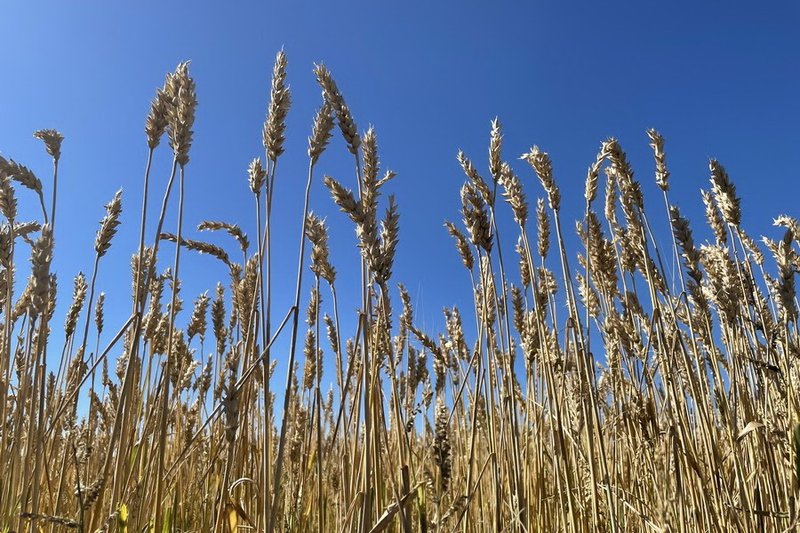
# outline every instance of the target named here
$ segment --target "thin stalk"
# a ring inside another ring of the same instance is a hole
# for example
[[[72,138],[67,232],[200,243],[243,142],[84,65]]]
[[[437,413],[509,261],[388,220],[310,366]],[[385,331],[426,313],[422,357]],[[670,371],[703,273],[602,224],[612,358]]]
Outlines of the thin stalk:
[[[56,205],[57,193],[59,160],[54,158],[53,163],[53,192],[52,197],[51,218],[53,230],[55,230],[56,214]]]
[[[140,229],[139,253],[136,292],[134,299],[134,310],[135,322],[131,345],[131,349],[120,392],[120,397],[114,418],[114,425],[112,430],[109,449],[107,450],[102,472],[105,479],[111,474],[111,465],[114,448],[114,444],[118,442],[121,429],[133,426],[129,421],[131,414],[130,408],[127,404],[133,389],[133,383],[136,373],[134,362],[138,353],[142,324],[143,311],[146,299],[146,290],[140,302],[138,288],[142,286],[147,287],[149,282],[149,270],[145,272],[142,263],[146,225],[147,206],[149,194],[149,182],[154,148],[149,148],[144,178],[143,207]],[[177,169],[177,159],[173,158],[170,174],[164,195],[153,248],[153,261],[156,261],[160,238],[167,206]],[[120,489],[118,484],[122,473],[122,466],[125,454],[118,453],[114,474],[113,489],[107,510],[109,515],[115,510],[115,506]],[[101,493],[95,508],[102,509],[103,491]],[[140,276],[144,276],[143,282],[139,284]],[[119,442],[121,451],[123,442]]]
[[[2,381],[0,385],[0,420],[7,420],[8,387],[10,382],[13,357],[12,346],[12,322],[13,280],[15,239],[11,238],[8,263],[5,265],[6,277],[3,334],[3,353],[0,359],[0,377]],[[6,455],[8,448],[9,431],[3,431],[0,441],[0,465],[9,465],[11,461]],[[11,491],[4,491],[0,500],[0,509],[5,509],[10,506],[6,499]],[[14,220],[9,220],[9,231],[13,231]]]
[[[274,531],[277,506],[279,502],[281,488],[280,483],[283,466],[283,459],[286,437],[288,408],[292,395],[293,384],[292,377],[296,353],[299,318],[299,307],[302,282],[303,266],[306,236],[306,226],[311,187],[314,167],[314,163],[310,161],[309,165],[305,196],[297,271],[295,298],[293,311],[292,334],[291,338],[282,416],[281,421],[281,428],[276,459],[272,501],[269,523],[267,530],[270,533]]]
[[[171,298],[166,358],[163,383],[164,387],[161,400],[162,404],[161,408],[159,426],[159,439],[156,487],[155,515],[156,531],[160,531],[163,518],[161,513],[164,478],[164,465],[167,431],[167,417],[171,367],[173,356],[172,350],[178,288],[181,243],[182,239],[185,178],[185,167],[181,164],[179,176],[179,196],[177,230],[177,237],[174,262],[174,268],[172,274],[172,294]]]
[[[270,453],[270,440],[271,432],[269,412],[270,383],[269,368],[270,364],[268,351],[267,356],[263,361],[262,370],[264,378],[263,405],[264,419],[262,435],[264,449],[261,464],[261,470],[262,482],[261,489],[263,501],[263,519],[268,520],[269,513],[270,465],[269,457]],[[262,240],[261,199],[260,191],[256,191],[255,195],[256,205],[256,217],[258,256],[259,299],[261,311],[260,316],[262,336],[262,346],[266,345],[268,337],[266,325],[264,274],[263,264],[264,250],[264,244]]]
[[[319,511],[318,528],[318,533],[323,533],[325,521],[324,511],[325,507],[323,497],[323,486],[322,482],[323,476],[322,420],[321,419],[322,414],[320,389],[322,369],[322,360],[319,346],[320,322],[320,306],[318,300],[315,311],[315,333],[314,354],[316,369],[315,383],[316,425],[316,447],[317,447],[315,459],[317,464],[317,482],[316,486],[317,494],[317,503]],[[315,277],[315,286],[317,295],[319,295],[320,283],[320,278],[318,274]]]

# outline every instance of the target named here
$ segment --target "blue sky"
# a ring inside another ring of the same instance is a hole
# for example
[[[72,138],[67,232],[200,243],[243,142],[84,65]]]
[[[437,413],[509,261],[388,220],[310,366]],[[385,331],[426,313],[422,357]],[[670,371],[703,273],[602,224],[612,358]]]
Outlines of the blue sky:
[[[505,127],[504,154],[523,179],[530,201],[543,194],[533,172],[516,158],[536,143],[551,154],[563,196],[565,227],[580,216],[584,175],[604,137],[616,136],[628,152],[657,218],[663,211],[653,180],[654,166],[645,131],[654,126],[665,136],[673,199],[693,221],[698,242],[710,237],[703,224],[699,188],[708,186],[707,158],[716,156],[728,170],[744,200],[744,226],[755,234],[777,235],[770,222],[779,212],[798,216],[800,123],[800,7],[791,1],[759,6],[738,2],[628,3],[502,2],[31,2],[6,3],[0,42],[0,153],[29,166],[50,186],[50,164],[33,130],[55,127],[66,135],[62,155],[55,269],[61,278],[60,310],[67,307],[72,276],[91,270],[94,235],[105,204],[121,186],[124,190],[123,228],[101,267],[99,289],[107,292],[107,335],[126,318],[129,308],[129,258],[135,247],[146,146],[142,125],[155,90],[178,62],[189,58],[200,102],[187,178],[186,223],[191,228],[205,218],[241,223],[255,241],[253,204],[245,172],[250,159],[263,154],[261,134],[275,52],[286,48],[294,104],[289,116],[287,150],[280,162],[275,196],[276,246],[286,253],[275,260],[276,310],[285,309],[290,302],[306,160],[306,139],[320,95],[311,70],[315,61],[330,67],[362,130],[372,123],[377,130],[383,165],[399,174],[386,190],[396,195],[402,219],[395,278],[409,286],[421,322],[436,325],[443,305],[470,306],[469,282],[442,224],[445,219],[458,220],[458,189],[464,179],[454,156],[460,147],[485,171],[490,120],[497,115]],[[355,238],[350,224],[333,206],[318,179],[312,195],[314,210],[328,217],[342,295],[357,282]],[[186,264],[183,296],[188,302],[227,273],[209,258],[193,256]],[[354,187],[352,165],[339,138],[320,161],[319,169]],[[165,146],[156,161],[153,190],[159,199],[170,167]],[[29,216],[36,215],[34,199],[20,191]]]

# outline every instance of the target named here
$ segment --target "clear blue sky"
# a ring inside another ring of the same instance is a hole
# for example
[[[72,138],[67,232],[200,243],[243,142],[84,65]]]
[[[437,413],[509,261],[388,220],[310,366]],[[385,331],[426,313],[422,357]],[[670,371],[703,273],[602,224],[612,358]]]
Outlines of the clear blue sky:
[[[399,173],[386,192],[395,192],[403,221],[394,280],[406,283],[419,306],[421,320],[438,324],[441,306],[457,303],[469,308],[468,281],[441,222],[458,218],[458,189],[464,180],[454,156],[461,147],[485,170],[490,119],[498,115],[505,128],[505,156],[523,178],[531,201],[543,194],[534,175],[517,157],[536,143],[551,154],[564,197],[565,226],[570,232],[581,208],[584,174],[604,137],[617,136],[628,153],[657,215],[663,212],[653,181],[653,164],[645,130],[654,126],[666,137],[673,198],[693,220],[699,242],[705,241],[699,189],[708,185],[707,159],[715,156],[725,165],[744,200],[744,225],[755,234],[776,235],[770,219],[781,212],[798,216],[800,123],[800,9],[794,1],[759,5],[736,2],[391,2],[7,2],[0,40],[0,153],[32,167],[49,187],[50,164],[33,130],[52,127],[64,133],[55,267],[61,280],[60,310],[68,305],[71,279],[78,270],[91,271],[94,235],[106,201],[124,187],[124,225],[101,269],[100,289],[107,292],[109,334],[129,310],[129,258],[135,247],[146,146],[142,125],[155,89],[180,60],[191,59],[200,103],[188,176],[186,222],[191,228],[205,218],[241,223],[254,239],[253,206],[245,171],[251,158],[262,155],[261,134],[275,52],[285,47],[294,104],[289,116],[287,151],[280,161],[276,195],[276,245],[290,254],[277,258],[275,277],[279,282],[276,310],[288,306],[293,278],[307,136],[320,95],[311,71],[314,61],[329,65],[361,128],[376,126],[384,166]],[[334,209],[319,180],[313,192],[314,210],[328,216],[342,293],[357,279],[355,241],[350,223]],[[187,302],[227,274],[209,258],[193,256],[188,262],[183,296]],[[320,163],[320,169],[354,187],[352,167],[339,138]],[[154,190],[159,197],[169,168],[165,146],[154,170]],[[33,198],[21,191],[31,214],[36,214]],[[55,331],[64,321],[59,311]]]

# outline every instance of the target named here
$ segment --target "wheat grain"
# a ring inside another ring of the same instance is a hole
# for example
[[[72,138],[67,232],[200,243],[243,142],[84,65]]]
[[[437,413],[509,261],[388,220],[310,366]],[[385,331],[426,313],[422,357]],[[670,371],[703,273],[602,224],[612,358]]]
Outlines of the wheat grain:
[[[44,142],[47,153],[56,161],[60,160],[61,152],[61,146],[64,136],[54,129],[43,129],[35,132],[34,136]]]
[[[116,235],[118,226],[121,224],[120,217],[122,212],[121,189],[115,193],[114,197],[106,206],[106,214],[100,223],[100,228],[96,234],[95,243],[95,251],[100,258],[105,255],[110,247],[112,239]]]
[[[282,49],[277,55],[273,70],[270,102],[268,108],[267,117],[263,129],[263,143],[269,158],[274,162],[284,151],[286,119],[291,102],[291,95],[286,82],[286,76],[287,58],[285,53]]]

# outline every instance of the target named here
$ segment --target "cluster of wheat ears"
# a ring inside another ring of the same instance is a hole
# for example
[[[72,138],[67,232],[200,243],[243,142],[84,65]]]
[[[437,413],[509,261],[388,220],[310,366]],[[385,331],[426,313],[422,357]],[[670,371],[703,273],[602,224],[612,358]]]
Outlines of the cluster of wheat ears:
[[[94,281],[121,222],[122,195],[114,195],[97,232],[92,277],[76,276],[61,347],[49,343],[57,290],[51,267],[61,133],[49,129],[37,132],[53,162],[52,202],[48,212],[42,183],[27,166],[0,157],[0,515],[0,531],[335,531],[785,531],[797,526],[797,374],[800,345],[794,276],[799,267],[800,223],[785,215],[774,220],[783,238],[758,243],[741,228],[740,197],[720,162],[710,161],[710,189],[702,194],[715,242],[696,246],[688,221],[671,202],[663,139],[655,130],[647,131],[655,160],[655,177],[672,231],[669,247],[657,247],[649,220],[661,207],[645,212],[641,188],[618,141],[605,140],[585,180],[585,215],[576,225],[581,250],[568,253],[560,213],[561,194],[548,154],[535,147],[522,156],[542,184],[545,195],[530,212],[522,181],[503,159],[500,122],[491,123],[487,181],[463,152],[457,155],[466,177],[461,193],[463,225],[446,221],[475,301],[467,320],[458,308],[444,309],[446,330],[433,336],[417,327],[409,294],[391,278],[400,220],[394,199],[381,200],[382,188],[395,174],[380,171],[375,130],[360,132],[330,72],[320,64],[313,69],[324,97],[308,138],[308,173],[293,306],[272,310],[272,205],[277,163],[284,152],[285,121],[290,105],[285,53],[277,54],[263,136],[265,163],[256,158],[247,169],[258,231],[253,244],[237,224],[205,220],[197,230],[227,232],[231,250],[186,236],[184,190],[197,99],[187,62],[178,66],[156,93],[145,126],[148,147],[138,248],[133,252],[130,318],[104,335],[103,297]],[[309,192],[320,180],[355,228],[360,256],[360,305],[343,339],[336,290],[337,272],[330,259],[326,223],[309,210]],[[195,251],[226,264],[230,277],[185,313],[179,279]],[[337,123],[355,164],[356,191],[316,171]],[[149,236],[151,163],[164,134],[174,155],[154,234]],[[42,223],[17,220],[17,186],[33,191],[41,205]],[[23,291],[15,291],[15,270],[29,251],[30,274]],[[324,393],[320,378],[325,361],[335,369],[336,390]],[[508,204],[516,227],[498,228],[494,214]],[[164,231],[165,214],[177,209],[175,233]],[[278,359],[288,368],[285,382],[273,373]],[[165,240],[174,256],[158,256]],[[597,199],[602,174],[605,197]]]

